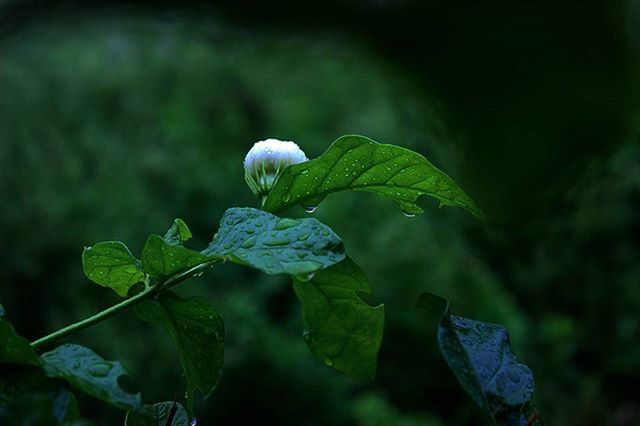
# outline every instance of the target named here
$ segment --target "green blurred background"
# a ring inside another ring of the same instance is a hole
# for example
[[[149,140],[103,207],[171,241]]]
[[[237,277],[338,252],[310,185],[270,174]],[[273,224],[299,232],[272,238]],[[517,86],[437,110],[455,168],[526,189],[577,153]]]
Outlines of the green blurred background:
[[[313,3],[186,2],[179,7],[168,3],[0,1],[0,216],[0,300],[18,331],[32,340],[117,302],[116,294],[85,279],[80,264],[81,247],[102,240],[121,239],[138,254],[148,234],[164,232],[175,216],[185,219],[196,237],[191,247],[203,247],[211,238],[226,207],[258,205],[243,181],[242,160],[253,142],[270,137],[297,141],[311,158],[321,154],[337,136],[354,132],[421,152],[454,178],[485,209],[490,221],[483,225],[460,209],[438,208],[434,200],[422,199],[425,215],[405,218],[393,202],[362,193],[333,195],[313,214],[341,234],[349,253],[367,272],[375,290],[370,302],[387,304],[387,321],[376,381],[351,380],[323,365],[312,356],[301,337],[300,310],[288,279],[226,264],[178,289],[183,294],[204,294],[225,317],[227,333],[225,366],[221,383],[211,399],[197,403],[200,425],[229,425],[247,421],[284,425],[479,425],[484,421],[438,354],[432,321],[412,307],[420,291],[432,291],[450,299],[455,313],[508,326],[516,352],[536,373],[536,401],[549,425],[640,425],[640,154],[637,102],[640,5],[634,0],[496,2],[373,0]],[[145,402],[170,400],[184,392],[178,360],[168,336],[127,313],[69,338],[111,359],[121,359],[130,372],[129,388],[142,391]],[[99,425],[120,424],[123,413],[81,396],[81,412]],[[292,209],[290,216],[306,215],[301,209]]]

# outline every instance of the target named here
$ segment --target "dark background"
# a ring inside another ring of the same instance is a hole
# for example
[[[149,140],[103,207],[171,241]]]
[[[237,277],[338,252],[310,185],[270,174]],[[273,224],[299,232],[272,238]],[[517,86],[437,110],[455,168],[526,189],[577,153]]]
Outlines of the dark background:
[[[549,425],[632,425],[640,423],[640,158],[637,99],[640,5],[635,0],[482,2],[474,1],[355,0],[340,2],[217,2],[157,3],[0,0],[0,272],[0,300],[18,331],[32,340],[117,302],[117,295],[84,279],[80,261],[82,247],[101,240],[121,239],[138,254],[148,234],[164,232],[175,216],[185,219],[196,237],[191,247],[202,248],[212,237],[222,212],[228,207],[258,205],[243,181],[242,160],[253,142],[270,137],[296,141],[311,158],[320,154],[338,136],[352,132],[419,151],[452,176],[484,209],[490,220],[483,225],[460,209],[438,208],[433,200],[421,200],[426,214],[406,219],[392,202],[362,192],[333,195],[314,214],[341,235],[350,254],[367,271],[375,291],[371,303],[385,302],[388,318],[375,382],[352,380],[320,364],[301,339],[298,304],[286,276],[268,277],[238,266],[224,265],[179,289],[182,294],[204,294],[225,317],[227,332],[226,360],[221,383],[211,399],[198,404],[200,425],[227,425],[255,419],[268,424],[323,425],[478,425],[484,421],[437,353],[432,322],[412,307],[420,291],[431,291],[449,298],[456,314],[507,325],[517,352],[536,375],[536,401]],[[122,360],[130,372],[129,388],[141,390],[146,402],[170,400],[184,391],[177,357],[168,336],[127,313],[69,338],[108,358]],[[81,412],[101,425],[119,424],[123,413],[81,396]],[[300,208],[287,214],[305,215]]]

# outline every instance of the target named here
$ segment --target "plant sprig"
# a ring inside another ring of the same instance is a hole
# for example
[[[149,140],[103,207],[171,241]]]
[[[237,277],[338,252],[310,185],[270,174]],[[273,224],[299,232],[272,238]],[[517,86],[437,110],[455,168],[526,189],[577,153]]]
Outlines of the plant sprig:
[[[99,242],[83,251],[82,259],[85,275],[98,285],[111,289],[124,299],[117,304],[29,343],[17,334],[0,309],[0,363],[20,367],[16,372],[21,380],[29,374],[33,383],[47,383],[46,377],[66,380],[69,385],[117,407],[128,410],[125,425],[184,425],[193,416],[194,394],[197,389],[205,399],[210,396],[218,384],[223,366],[225,328],[223,319],[209,302],[199,297],[183,298],[168,290],[192,277],[199,276],[219,262],[231,262],[257,269],[267,274],[286,274],[292,278],[294,290],[302,305],[303,336],[312,353],[327,366],[355,377],[375,379],[378,352],[382,343],[385,314],[384,305],[369,306],[356,293],[371,291],[368,278],[353,260],[347,257],[343,242],[333,230],[314,218],[295,219],[276,216],[270,212],[281,212],[300,204],[310,213],[329,194],[341,191],[368,191],[396,201],[408,217],[423,212],[416,202],[421,195],[434,196],[441,204],[461,207],[483,221],[484,214],[471,198],[449,177],[418,153],[391,145],[383,145],[362,136],[349,135],[338,139],[319,157],[310,161],[295,143],[273,140],[257,143],[245,159],[246,179],[251,189],[262,201],[263,210],[251,208],[230,208],[224,214],[210,244],[200,251],[185,247],[192,234],[185,222],[178,218],[163,236],[156,234],[149,236],[139,259],[120,241]],[[424,294],[418,306],[436,313],[441,322],[438,337],[442,353],[461,384],[496,425],[514,425],[533,414],[538,425],[539,412],[532,411],[533,377],[530,369],[516,360],[503,328],[450,315],[447,302],[437,296]],[[76,332],[106,320],[132,307],[140,320],[164,327],[176,345],[186,381],[187,399],[143,406],[140,394],[129,394],[118,386],[117,379],[127,371],[116,361],[108,361],[88,348],[73,344],[65,344],[39,356],[37,352]],[[25,394],[0,380],[0,404],[0,419],[20,408],[24,398],[41,407],[45,415],[52,401],[34,393]],[[521,386],[502,387],[476,372],[497,369],[493,377],[517,377]],[[56,424],[69,425],[79,417],[74,410],[71,415],[57,413]],[[501,365],[483,344],[486,340],[502,348]],[[465,328],[474,328],[480,333],[477,339],[464,338]]]

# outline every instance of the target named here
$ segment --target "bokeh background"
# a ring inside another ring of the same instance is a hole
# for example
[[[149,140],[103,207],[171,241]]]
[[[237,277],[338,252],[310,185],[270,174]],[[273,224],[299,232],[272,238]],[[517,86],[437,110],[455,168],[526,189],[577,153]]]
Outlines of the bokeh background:
[[[338,2],[215,2],[157,3],[5,0],[0,3],[0,300],[18,331],[32,340],[117,302],[116,294],[85,279],[79,258],[83,247],[102,240],[123,240],[138,254],[148,234],[164,232],[175,216],[185,219],[196,237],[190,247],[201,248],[212,238],[220,216],[227,207],[258,205],[243,181],[242,159],[253,142],[269,137],[297,141],[311,158],[320,154],[337,136],[354,132],[421,152],[449,174],[485,209],[490,221],[483,225],[460,209],[438,208],[434,200],[422,199],[425,215],[407,219],[393,202],[363,193],[333,195],[313,214],[341,234],[350,254],[368,273],[375,292],[370,302],[387,304],[387,324],[375,382],[352,380],[324,366],[311,355],[302,339],[298,303],[286,276],[269,277],[239,266],[223,265],[177,290],[183,294],[204,294],[225,317],[227,332],[225,370],[214,397],[197,405],[201,425],[229,425],[247,421],[284,425],[478,425],[484,422],[437,352],[433,322],[412,307],[420,291],[432,291],[450,299],[455,313],[508,326],[516,352],[536,373],[536,402],[550,425],[640,425],[640,153],[637,100],[640,6],[635,0],[479,2],[475,1],[354,0]],[[91,347],[106,358],[121,360],[131,373],[126,386],[142,391],[146,402],[170,400],[184,391],[177,356],[167,335],[127,313],[67,339]],[[81,412],[101,425],[120,424],[123,413],[81,396]],[[302,209],[292,209],[287,215],[304,216]]]

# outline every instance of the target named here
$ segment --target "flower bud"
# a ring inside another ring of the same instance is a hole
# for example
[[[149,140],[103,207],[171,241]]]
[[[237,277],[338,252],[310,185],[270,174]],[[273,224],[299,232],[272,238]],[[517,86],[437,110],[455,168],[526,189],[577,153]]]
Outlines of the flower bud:
[[[268,139],[266,140],[257,142],[249,151],[244,160],[245,179],[248,185],[254,194],[264,200],[269,193],[279,176],[286,167],[292,164],[296,164],[308,161],[306,156],[296,143],[289,141],[282,141],[275,139]]]

